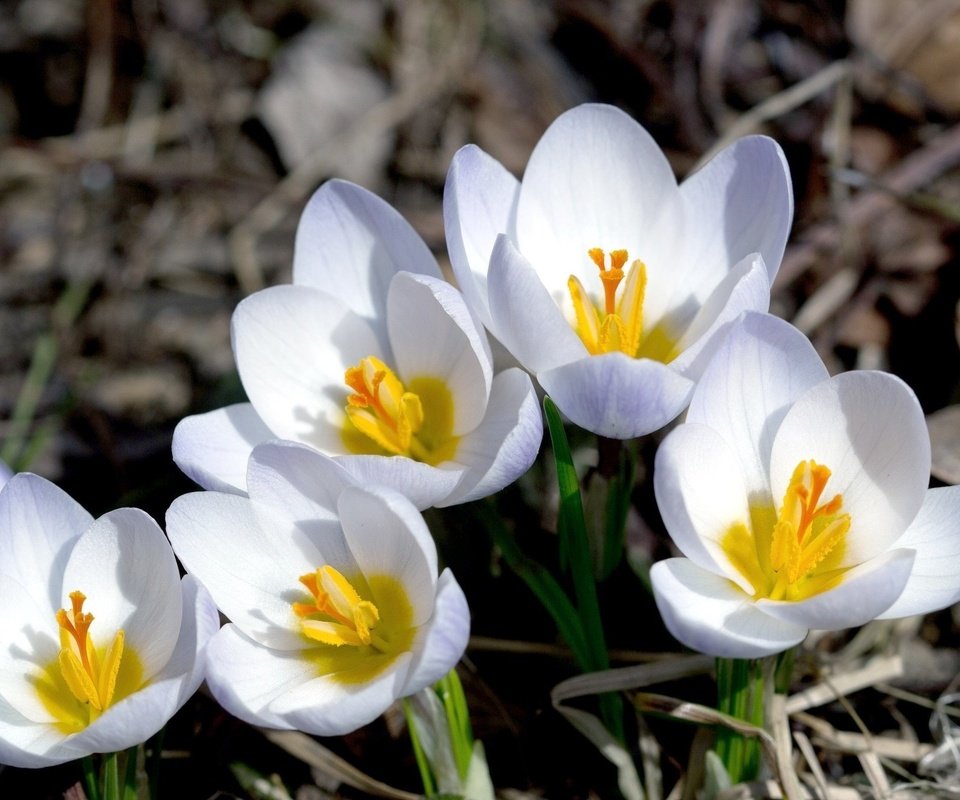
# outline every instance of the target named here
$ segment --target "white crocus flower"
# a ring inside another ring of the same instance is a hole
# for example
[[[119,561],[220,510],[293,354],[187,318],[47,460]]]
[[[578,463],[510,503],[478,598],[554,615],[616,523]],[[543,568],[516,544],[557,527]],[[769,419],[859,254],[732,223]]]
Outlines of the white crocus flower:
[[[202,487],[227,491],[244,491],[246,462],[254,444],[276,438],[300,442],[337,459],[364,481],[397,489],[420,507],[453,505],[494,493],[524,473],[536,457],[542,435],[540,412],[530,378],[517,368],[494,375],[488,342],[457,291],[441,279],[437,263],[421,239],[393,208],[372,194],[352,184],[332,180],[317,191],[304,212],[297,234],[293,285],[274,287],[254,294],[239,304],[233,318],[233,345],[240,376],[250,402],[183,419],[174,435],[174,459]]]
[[[445,227],[452,266],[467,302],[490,331],[536,379],[573,423],[603,436],[625,439],[655,431],[681,413],[722,331],[741,311],[768,309],[769,288],[781,260],[792,217],[792,192],[784,156],[774,141],[757,135],[736,141],[679,186],[666,159],[647,132],[623,112],[605,105],[582,105],[558,117],[535,146],[521,183],[479,148],[468,144],[453,157],[444,196]]]
[[[157,524],[144,512],[130,508],[115,510],[95,520],[64,492],[35,474],[13,475],[0,495],[0,762],[19,767],[45,767],[97,753],[117,752],[142,742],[158,731],[195,691],[202,680],[202,650],[219,624],[216,609],[206,591],[189,576],[181,580],[171,548]]]
[[[749,314],[736,325],[697,385],[685,422],[668,435],[657,453],[654,477],[656,496],[668,532],[685,556],[656,563],[651,574],[656,601],[670,633],[690,648],[721,657],[751,658],[780,652],[801,641],[809,629],[833,630],[860,625],[872,619],[900,617],[939,609],[960,600],[960,486],[929,490],[930,444],[923,414],[914,393],[899,379],[883,372],[858,371],[830,377],[810,343],[793,326],[769,315]]]
[[[183,565],[207,587],[222,612],[231,620],[209,643],[206,679],[215,697],[229,712],[250,723],[329,736],[347,733],[375,719],[397,698],[412,694],[442,678],[462,656],[469,636],[469,613],[464,595],[449,569],[438,575],[436,547],[418,510],[393,489],[360,487],[338,463],[304,446],[284,441],[259,445],[251,455],[247,478],[248,496],[213,491],[189,494],[174,501],[166,516],[170,539]]]

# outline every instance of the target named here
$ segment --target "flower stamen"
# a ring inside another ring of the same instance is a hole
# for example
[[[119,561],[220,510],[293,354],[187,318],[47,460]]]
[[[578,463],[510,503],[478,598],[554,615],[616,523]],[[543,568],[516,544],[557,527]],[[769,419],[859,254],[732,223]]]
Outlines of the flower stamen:
[[[353,428],[388,454],[405,456],[434,466],[453,458],[457,445],[457,437],[453,436],[453,402],[450,392],[442,380],[430,377],[415,378],[407,388],[389,367],[377,357],[369,356],[345,371],[344,381],[352,391],[347,398],[345,413]]]
[[[635,260],[628,271],[623,271],[628,259],[628,250],[614,250],[609,253],[609,267],[604,250],[592,247],[587,254],[598,268],[604,292],[603,308],[596,306],[577,277],[570,275],[568,286],[574,310],[575,329],[590,354],[621,352],[636,358],[640,353],[643,330],[643,304],[646,286],[646,267],[642,261]],[[618,288],[621,295],[617,299]]]
[[[373,630],[380,620],[380,612],[375,604],[362,598],[352,584],[337,570],[331,566],[326,565],[299,578],[300,583],[304,585],[313,597],[313,603],[294,602],[292,606],[295,614],[301,618],[301,629],[305,636],[321,643],[339,647],[343,645],[358,647],[369,645],[385,653],[390,645]]]
[[[842,579],[845,569],[840,566],[846,537],[851,525],[851,515],[842,512],[843,499],[840,493],[823,503],[822,497],[831,474],[828,468],[810,459],[798,463],[785,490],[783,502],[778,512],[773,508],[752,509],[752,531],[742,522],[735,523],[727,532],[721,544],[731,563],[754,587],[754,598],[795,601],[807,598],[834,586]]]
[[[88,632],[95,616],[82,610],[86,597],[81,591],[72,591],[69,596],[71,601],[71,610],[60,609],[55,615],[60,629],[61,647],[58,658],[61,674],[74,697],[82,703],[88,703],[94,711],[101,712],[110,706],[114,696],[123,653],[125,635],[123,630],[118,630],[101,664],[95,648]]]

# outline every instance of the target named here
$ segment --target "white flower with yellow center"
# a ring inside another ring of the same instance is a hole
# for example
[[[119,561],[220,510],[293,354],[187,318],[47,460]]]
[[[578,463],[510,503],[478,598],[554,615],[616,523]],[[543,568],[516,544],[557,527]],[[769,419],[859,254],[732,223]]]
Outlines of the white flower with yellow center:
[[[364,481],[396,488],[420,508],[451,505],[489,495],[518,478],[535,459],[542,435],[542,420],[530,378],[517,368],[494,375],[488,344],[457,291],[442,280],[435,259],[411,227],[384,201],[352,184],[332,180],[314,195],[303,214],[297,235],[293,285],[269,288],[241,302],[233,317],[233,343],[238,370],[250,402],[183,419],[175,432],[173,450],[176,463],[204,488],[244,492],[246,461],[254,444],[276,438],[299,442],[337,459]]]
[[[254,448],[246,477],[248,496],[210,491],[185,495],[174,502],[166,515],[170,539],[184,566],[208,588],[222,612],[231,620],[212,640],[207,651],[207,681],[215,697],[229,712],[250,723],[323,735],[345,734],[377,718],[396,698],[413,694],[443,677],[462,656],[469,636],[469,614],[463,593],[449,569],[438,575],[437,550],[420,513],[408,500],[391,489],[355,486],[355,479],[335,461],[294,442],[274,442]]]
[[[809,629],[833,630],[859,625],[876,618],[891,618],[934,611],[960,600],[960,486],[929,490],[930,444],[923,414],[913,393],[900,379],[882,372],[854,371],[831,377],[806,338],[787,323],[768,315],[746,314],[719,349],[696,388],[685,421],[667,436],[656,455],[654,479],[656,496],[667,530],[685,557],[655,563],[651,575],[656,601],[669,631],[684,644],[713,656],[749,658],[780,652],[801,641]]]
[[[789,174],[780,148],[769,138],[757,136],[737,140],[679,186],[665,157],[646,131],[616,107],[585,104],[558,117],[535,146],[521,183],[475,145],[462,148],[453,158],[444,195],[445,228],[452,267],[468,304],[498,341],[531,373],[573,423],[603,436],[628,439],[659,429],[682,411],[723,330],[742,310],[767,310],[770,284],[780,264],[793,213]]]
[[[0,495],[0,764],[39,768],[99,753],[119,751],[141,743],[158,731],[195,691],[202,680],[202,649],[220,623],[208,594],[189,576],[181,581],[172,550],[158,525],[141,510],[127,508],[110,512],[95,521],[63,491],[40,477],[26,473],[13,476]]]

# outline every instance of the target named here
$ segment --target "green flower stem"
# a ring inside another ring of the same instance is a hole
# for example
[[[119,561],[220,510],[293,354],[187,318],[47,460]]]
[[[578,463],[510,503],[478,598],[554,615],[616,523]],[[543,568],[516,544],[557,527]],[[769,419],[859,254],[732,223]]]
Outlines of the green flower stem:
[[[160,773],[162,761],[162,749],[166,731],[166,726],[164,726],[154,736],[150,741],[150,758],[147,767],[149,787],[149,798],[159,798],[159,791]]]
[[[751,684],[748,703],[747,720],[757,727],[764,728],[765,705],[769,670],[769,658],[752,662],[752,671],[749,679]],[[754,736],[744,740],[744,773],[748,776],[758,777],[761,761],[760,741]]]
[[[732,661],[728,659],[717,658],[716,664],[717,696],[717,708],[721,713],[730,714],[732,699],[733,676]],[[732,746],[734,735],[729,729],[720,726],[716,731],[715,751],[731,777],[734,768]]]
[[[545,396],[543,405],[555,457],[560,495],[560,510],[558,524],[561,540],[567,543],[562,548],[566,553],[573,583],[577,609],[581,625],[587,637],[591,670],[600,671],[609,668],[609,662],[596,588],[579,484],[569,445],[559,412],[551,399]],[[623,741],[623,707],[620,695],[609,693],[598,696],[605,725],[616,738]]]
[[[142,745],[136,745],[126,750],[126,759],[124,780],[122,794],[122,800],[137,800],[137,785],[138,763],[140,752]]]
[[[618,462],[615,474],[609,478],[607,485],[608,491],[604,522],[603,555],[599,573],[601,580],[609,576],[621,562],[624,556],[626,523],[631,504],[631,498],[636,472],[633,456],[628,449],[622,448],[617,451]]]
[[[773,673],[774,675],[774,691],[779,694],[788,694],[791,685],[797,648],[792,648],[781,653],[774,657]]]
[[[101,800],[101,796],[97,771],[92,756],[88,756],[83,758],[81,762],[84,786],[88,800]]]
[[[437,793],[433,775],[418,736],[413,713],[408,698],[403,698],[401,702],[412,747],[426,797],[432,797]]]
[[[121,800],[120,789],[118,763],[118,756],[115,752],[104,755],[103,762],[103,800]]]
[[[598,457],[597,470],[602,477],[610,479],[615,477],[620,473],[622,441],[618,439],[612,439],[607,437],[597,436]]]
[[[738,659],[717,659],[718,710],[735,718],[750,722],[758,726],[763,727],[763,700],[765,688],[765,672],[761,661]],[[759,743],[753,738],[747,739],[726,728],[719,728],[717,732],[716,751],[734,784],[755,779],[759,770],[760,760]]]

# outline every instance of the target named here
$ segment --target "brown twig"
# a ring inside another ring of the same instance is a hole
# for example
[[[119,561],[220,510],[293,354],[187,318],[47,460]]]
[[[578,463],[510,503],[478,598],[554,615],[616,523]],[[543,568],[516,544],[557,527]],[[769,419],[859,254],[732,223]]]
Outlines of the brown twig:
[[[879,178],[884,190],[868,190],[860,193],[849,203],[847,220],[852,229],[861,229],[885,212],[896,205],[897,201],[891,193],[907,194],[929,183],[937,177],[960,163],[960,125],[955,125],[938,136],[924,147],[908,155],[898,164]],[[841,236],[835,219],[814,225],[802,235],[797,243],[787,250],[774,283],[773,291],[783,290],[826,255],[839,247]]]

